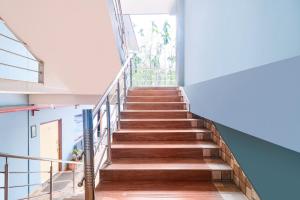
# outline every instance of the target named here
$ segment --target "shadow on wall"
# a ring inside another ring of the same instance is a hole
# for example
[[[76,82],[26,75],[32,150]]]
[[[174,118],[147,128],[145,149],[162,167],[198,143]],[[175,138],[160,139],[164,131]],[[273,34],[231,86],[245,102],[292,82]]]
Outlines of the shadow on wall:
[[[299,198],[300,172],[300,154],[271,143],[259,139],[244,133],[227,127],[217,123],[215,124],[219,132],[229,147],[247,176],[250,180],[259,194],[262,200],[293,200]]]

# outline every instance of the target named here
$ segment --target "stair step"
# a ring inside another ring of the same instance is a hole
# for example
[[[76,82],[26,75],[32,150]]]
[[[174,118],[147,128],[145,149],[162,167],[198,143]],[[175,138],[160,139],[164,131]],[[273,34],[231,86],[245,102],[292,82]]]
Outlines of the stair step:
[[[130,110],[186,110],[186,103],[184,102],[127,102],[125,105],[125,109]]]
[[[126,159],[117,159],[113,161],[113,164],[107,166],[101,170],[101,174],[102,180],[107,181],[124,181],[128,180],[141,181],[146,181],[150,180],[155,181],[199,181],[222,180],[232,180],[232,170],[228,164],[223,161],[219,159],[176,159],[172,158],[162,159]]]
[[[112,144],[111,151],[112,155],[112,159],[127,158],[194,158],[215,157],[219,157],[219,147],[215,144],[211,142],[198,141],[194,142],[173,142],[167,141],[169,142],[143,143],[142,142],[136,143],[127,142]]]
[[[183,97],[181,96],[128,96],[126,99],[127,102],[181,102],[183,101]]]
[[[129,89],[128,92],[128,96],[180,96],[181,92],[178,90],[153,90],[149,89],[145,90],[142,89],[136,90]]]
[[[145,130],[136,129],[126,130],[122,129],[118,131],[116,131],[113,135],[113,141],[114,143],[130,141],[184,141],[194,141],[201,140],[206,141],[211,139],[211,133],[209,130],[205,129],[173,129],[175,130],[170,129],[164,130],[165,129],[155,130],[151,129]]]
[[[203,120],[197,119],[121,119],[120,122],[120,128],[123,129],[167,129],[184,128],[188,129],[197,128],[203,128]]]
[[[97,200],[161,200],[247,200],[248,198],[240,192],[236,185],[230,182],[220,182],[216,183],[209,181],[134,181],[128,180],[130,181],[104,181],[99,184],[95,191],[95,195]]]
[[[130,90],[179,90],[179,88],[177,87],[134,87],[130,88]]]
[[[121,119],[181,119],[190,118],[193,116],[186,110],[125,110],[121,112]]]

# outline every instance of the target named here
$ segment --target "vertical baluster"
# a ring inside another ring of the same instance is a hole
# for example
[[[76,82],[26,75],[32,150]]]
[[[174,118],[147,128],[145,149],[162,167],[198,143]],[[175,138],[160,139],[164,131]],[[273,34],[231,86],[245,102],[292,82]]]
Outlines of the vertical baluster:
[[[97,128],[97,137],[100,138],[101,136],[101,124],[100,122]],[[97,121],[100,121],[101,119],[101,106],[97,114]]]
[[[130,87],[133,87],[133,83],[132,80],[133,82],[133,78],[132,75],[133,77],[132,66],[132,59],[130,59],[130,64],[129,62],[130,67],[129,65],[130,69]]]
[[[107,123],[107,161],[106,161],[109,165],[111,162],[111,127],[110,122],[111,124],[110,119],[110,107],[109,96],[108,94],[106,101],[106,107]]]
[[[121,111],[121,105],[120,90],[120,84],[118,80],[117,85],[117,99],[118,113],[118,117],[117,115],[118,121],[118,129],[120,129],[120,119],[121,115],[120,117]]]
[[[126,70],[124,70],[124,102],[126,102],[127,90],[127,86],[126,79],[127,81],[126,74]]]
[[[72,170],[72,176],[73,190],[73,194],[75,194],[75,186],[76,188],[75,184],[76,180],[74,179],[76,179],[75,174],[76,176],[75,171],[77,166],[73,169]]]
[[[92,110],[90,109],[86,109],[88,110],[83,110],[83,129],[84,149],[84,163],[85,169],[84,167],[85,181],[85,200],[93,200],[95,199],[94,190],[95,183],[94,176],[94,158],[93,129],[93,123]]]
[[[50,196],[50,200],[54,199],[53,198],[53,164],[51,160],[50,167],[50,184],[49,182],[50,186],[49,184],[50,191],[49,192]]]
[[[9,184],[8,179],[9,174],[8,171],[8,159],[6,156],[5,160],[4,173],[4,200],[8,200],[9,185],[7,184]]]

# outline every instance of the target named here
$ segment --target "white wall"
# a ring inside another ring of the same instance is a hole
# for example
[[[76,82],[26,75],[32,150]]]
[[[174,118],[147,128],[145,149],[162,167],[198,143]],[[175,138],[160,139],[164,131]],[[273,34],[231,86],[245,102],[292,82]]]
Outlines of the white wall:
[[[300,54],[300,11],[300,1],[296,0],[233,0],[185,0],[185,80],[187,85],[226,75],[265,64],[296,56]]]

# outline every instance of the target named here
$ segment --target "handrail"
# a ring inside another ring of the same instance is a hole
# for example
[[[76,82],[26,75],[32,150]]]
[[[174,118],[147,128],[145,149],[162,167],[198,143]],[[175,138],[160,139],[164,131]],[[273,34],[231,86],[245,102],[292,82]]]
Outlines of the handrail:
[[[21,159],[26,160],[33,160],[44,161],[60,163],[69,164],[74,164],[83,165],[83,163],[82,162],[68,161],[55,159],[47,158],[34,157],[28,156],[24,156],[9,154],[0,152],[0,157],[9,158]]]
[[[123,65],[121,69],[114,80],[112,81],[110,85],[105,92],[101,98],[99,102],[98,102],[93,110],[93,119],[95,118],[98,112],[103,104],[106,100],[107,96],[109,95],[113,88],[116,84],[120,78],[121,76],[124,72],[130,65],[129,66],[132,56],[131,54],[127,59]]]

